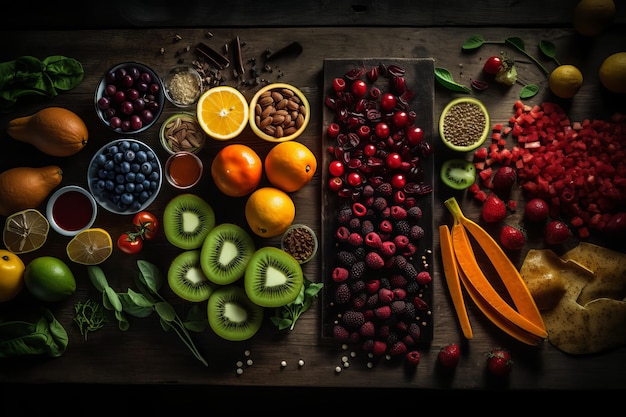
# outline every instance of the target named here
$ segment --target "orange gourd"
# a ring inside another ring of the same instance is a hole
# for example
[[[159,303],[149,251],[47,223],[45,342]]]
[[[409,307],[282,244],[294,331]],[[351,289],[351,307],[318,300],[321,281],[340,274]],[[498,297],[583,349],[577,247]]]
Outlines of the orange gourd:
[[[8,135],[17,140],[32,145],[45,154],[57,157],[64,157],[74,155],[85,147],[88,141],[88,129],[83,120],[75,113],[65,108],[59,107],[48,107],[28,116],[19,117],[9,121],[7,129]]]
[[[0,215],[7,216],[18,211],[30,208],[36,208],[41,205],[51,192],[55,188],[61,183],[63,173],[61,168],[54,165],[40,167],[18,167],[10,169],[0,173]]]

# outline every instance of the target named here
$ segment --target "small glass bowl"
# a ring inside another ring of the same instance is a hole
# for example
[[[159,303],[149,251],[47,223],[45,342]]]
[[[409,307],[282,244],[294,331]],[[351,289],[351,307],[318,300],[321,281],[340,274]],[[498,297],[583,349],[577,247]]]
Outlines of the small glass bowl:
[[[198,123],[196,115],[190,112],[180,112],[169,117],[162,123],[159,134],[161,143],[163,147],[170,155],[180,151],[188,151],[196,154],[202,150],[206,142],[206,135],[201,127]],[[186,128],[180,124],[187,124]]]
[[[318,249],[318,239],[314,231],[309,226],[302,224],[292,224],[284,233],[281,239],[281,249],[295,258],[300,264],[304,264],[311,260],[317,253]]]
[[[81,231],[89,228],[94,224],[97,214],[97,205],[95,200],[91,193],[79,186],[73,185],[69,185],[58,189],[51,196],[48,201],[46,209],[46,217],[51,227],[58,233],[64,236],[73,236],[77,234]]]
[[[203,173],[203,164],[200,158],[194,153],[187,151],[180,151],[170,155],[165,164],[165,174],[166,178],[171,185],[178,189],[188,189],[196,185],[202,177]]]
[[[177,107],[186,108],[195,106],[203,90],[203,82],[200,73],[192,67],[187,65],[180,65],[171,68],[164,78],[163,82],[165,95],[169,101]]]

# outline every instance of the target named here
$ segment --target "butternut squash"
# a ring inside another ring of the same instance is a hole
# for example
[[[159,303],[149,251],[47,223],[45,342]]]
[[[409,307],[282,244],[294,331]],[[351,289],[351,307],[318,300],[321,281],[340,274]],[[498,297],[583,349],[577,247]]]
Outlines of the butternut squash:
[[[459,272],[451,238],[450,231],[447,225],[440,225],[439,230],[441,253],[443,264],[444,277],[446,281],[461,329],[466,339],[473,339],[473,333],[467,312],[462,292]]]
[[[0,173],[0,215],[7,216],[18,211],[30,208],[36,208],[41,205],[51,192],[55,188],[59,185],[62,179],[63,172],[60,167],[53,165],[41,167],[15,167]]]
[[[59,107],[48,107],[28,116],[19,117],[9,121],[7,131],[9,136],[19,141],[30,144],[45,154],[57,157],[64,157],[74,155],[85,147],[88,141],[88,130],[83,120],[75,113],[65,108]]]

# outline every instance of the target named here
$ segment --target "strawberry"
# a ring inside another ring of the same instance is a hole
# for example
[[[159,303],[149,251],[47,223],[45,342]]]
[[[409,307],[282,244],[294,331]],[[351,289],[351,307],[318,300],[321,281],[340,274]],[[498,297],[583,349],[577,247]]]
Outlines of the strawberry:
[[[502,166],[495,172],[492,183],[493,189],[498,195],[505,196],[509,194],[513,186],[517,181],[517,174],[516,170],[512,167],[508,166]]]
[[[503,200],[493,193],[490,193],[487,198],[483,205],[481,215],[484,221],[490,223],[495,223],[501,221],[505,218],[507,213],[507,209],[505,204]]]
[[[545,228],[544,235],[545,242],[549,245],[557,245],[563,243],[569,239],[571,235],[569,228],[564,222],[557,220],[552,220],[547,224]]]
[[[527,220],[533,222],[537,222],[544,221],[548,216],[549,212],[549,208],[548,203],[544,200],[540,198],[532,198],[526,203],[525,208],[525,216]]]
[[[459,345],[455,343],[451,343],[441,348],[438,354],[438,359],[442,366],[447,369],[454,369],[458,365],[460,358],[460,349]]]
[[[501,245],[507,249],[512,250],[517,250],[521,249],[524,245],[526,241],[526,237],[523,231],[516,227],[509,225],[504,225],[500,231],[500,236],[499,236]]]
[[[512,369],[513,363],[510,353],[508,350],[500,348],[493,348],[487,355],[487,370],[493,375],[498,377],[502,377],[508,375]]]

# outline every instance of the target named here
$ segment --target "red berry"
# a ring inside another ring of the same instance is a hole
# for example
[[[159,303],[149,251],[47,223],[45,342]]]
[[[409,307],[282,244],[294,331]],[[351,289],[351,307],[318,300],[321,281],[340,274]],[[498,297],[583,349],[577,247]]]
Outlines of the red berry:
[[[424,137],[424,133],[422,129],[416,126],[412,126],[407,129],[406,135],[408,140],[409,144],[413,146],[417,145],[422,142]]]
[[[392,119],[393,121],[394,126],[399,127],[405,127],[408,122],[409,117],[407,112],[405,111],[398,111],[396,112],[395,112]]]
[[[338,135],[341,129],[339,124],[337,123],[331,123],[328,127],[327,132],[330,138],[336,138]]]
[[[352,173],[348,174],[347,180],[350,185],[354,187],[361,185],[362,178],[360,174],[356,172],[350,172]]]
[[[392,110],[395,106],[397,101],[395,96],[391,93],[386,93],[381,96],[380,106],[381,108],[384,112],[388,112]]]
[[[492,193],[488,195],[488,196],[482,208],[481,215],[484,221],[488,223],[495,223],[501,221],[505,218],[507,213],[507,209],[504,201],[494,194]]]
[[[500,242],[505,249],[514,250],[518,250],[522,248],[526,242],[526,238],[524,233],[519,229],[513,226],[509,225],[504,225],[500,231]]]
[[[403,189],[406,184],[406,177],[402,174],[396,174],[392,177],[391,182],[392,186],[396,189]]]
[[[460,349],[459,345],[455,343],[452,343],[448,345],[441,348],[438,354],[438,359],[440,363],[444,368],[449,369],[454,369],[458,364],[460,360]]]
[[[366,83],[362,80],[356,80],[352,83],[351,88],[351,90],[355,97],[364,97],[366,94],[368,89]]]
[[[333,80],[333,87],[334,91],[339,92],[343,91],[345,89],[346,85],[345,80],[342,78],[341,78],[338,77]]]
[[[374,156],[376,153],[377,149],[375,145],[373,144],[366,144],[363,149],[363,151],[364,155],[369,156]]]
[[[544,236],[545,242],[549,245],[557,245],[563,243],[569,239],[571,235],[570,229],[564,222],[557,220],[552,220],[547,224],[544,232]]]
[[[420,362],[421,356],[419,351],[410,351],[406,353],[406,361],[407,365],[413,366],[417,366]]]
[[[535,222],[545,221],[548,216],[549,212],[549,208],[548,203],[544,200],[540,198],[532,198],[526,203],[525,208],[525,216],[528,221]]]
[[[515,169],[509,166],[504,166],[496,170],[493,180],[493,190],[500,195],[505,196],[509,194],[513,186],[517,181],[517,173]]]
[[[378,138],[384,139],[388,137],[390,133],[390,129],[388,125],[387,124],[383,122],[378,122],[375,128],[375,133]]]
[[[502,377],[508,375],[512,369],[513,363],[510,353],[506,349],[496,348],[491,350],[487,355],[487,368],[489,372],[493,375],[498,377]]]
[[[343,186],[343,180],[339,177],[334,177],[329,180],[329,188],[333,191],[340,191]]]
[[[344,166],[342,162],[337,160],[335,160],[329,163],[329,173],[333,176],[340,177],[344,172]]]
[[[387,156],[385,161],[387,166],[392,169],[396,169],[400,167],[402,162],[402,157],[399,153],[395,152],[390,152]]]

